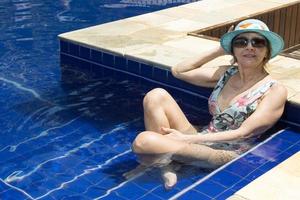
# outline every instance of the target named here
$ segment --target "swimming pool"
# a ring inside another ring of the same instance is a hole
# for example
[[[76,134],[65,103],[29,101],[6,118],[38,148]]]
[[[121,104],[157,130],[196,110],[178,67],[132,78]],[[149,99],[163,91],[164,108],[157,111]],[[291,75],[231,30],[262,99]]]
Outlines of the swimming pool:
[[[185,3],[190,1],[182,1],[178,3],[170,1],[162,1],[151,6],[151,1],[140,2],[130,1],[59,1],[55,3],[51,1],[1,1],[0,6],[1,30],[0,56],[1,73],[0,77],[1,89],[1,109],[0,121],[1,127],[0,160],[0,199],[89,199],[112,193],[109,190],[123,183],[122,173],[133,168],[137,164],[130,149],[130,144],[137,132],[143,129],[141,98],[149,88],[142,88],[133,81],[115,79],[110,76],[104,77],[91,77],[82,84],[61,82],[61,71],[59,61],[58,34],[64,32],[160,9]],[[186,109],[194,113],[199,111],[186,104]],[[152,179],[154,187],[160,181]],[[71,73],[67,81],[72,81]]]
[[[4,1],[0,7],[3,34],[1,36],[1,77],[1,112],[0,175],[0,199],[174,199],[181,195],[181,199],[223,199],[273,166],[293,152],[299,150],[299,136],[291,131],[281,132],[262,146],[237,162],[229,165],[200,184],[199,179],[209,174],[208,170],[187,167],[182,169],[179,182],[173,190],[165,191],[159,178],[157,168],[131,180],[126,180],[120,175],[138,165],[130,149],[130,143],[138,132],[143,130],[142,111],[142,96],[150,89],[159,84],[103,67],[96,63],[89,64],[83,59],[62,55],[62,69],[60,69],[57,34],[68,31],[167,7],[177,5],[170,3],[163,6],[150,6],[152,1],[88,1],[59,1],[58,5],[50,1],[36,2],[25,1]],[[202,98],[191,98],[172,88],[167,89],[175,95],[193,123],[204,123],[208,120],[206,100]],[[86,49],[80,47],[83,58]],[[110,56],[105,61],[109,65]],[[268,154],[261,155],[262,150]],[[68,64],[72,64],[72,68],[68,68]],[[189,191],[186,195],[181,192]],[[122,59],[118,64],[122,65]]]

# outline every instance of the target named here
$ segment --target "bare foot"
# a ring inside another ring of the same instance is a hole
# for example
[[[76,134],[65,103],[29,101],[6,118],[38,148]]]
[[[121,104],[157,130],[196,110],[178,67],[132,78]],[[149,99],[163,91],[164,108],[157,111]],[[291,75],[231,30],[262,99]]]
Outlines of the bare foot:
[[[177,182],[177,176],[176,171],[179,170],[180,166],[180,165],[171,163],[173,164],[166,165],[168,166],[161,167],[161,175],[164,181],[164,185],[167,190],[171,189]]]
[[[145,172],[149,167],[139,164],[141,165],[139,165],[134,169],[130,171],[123,174],[124,177],[128,180],[128,179],[132,179],[132,178],[141,174]]]

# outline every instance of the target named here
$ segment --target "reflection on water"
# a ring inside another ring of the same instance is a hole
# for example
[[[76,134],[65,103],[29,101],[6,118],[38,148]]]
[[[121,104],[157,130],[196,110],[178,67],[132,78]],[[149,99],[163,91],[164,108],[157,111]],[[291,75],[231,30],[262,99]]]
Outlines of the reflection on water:
[[[61,33],[152,11],[186,2],[180,1],[139,1],[144,3],[143,9],[133,1],[63,0],[55,2],[48,0],[16,0],[12,1],[2,0],[0,4],[0,128],[0,198],[31,199],[61,199],[65,198],[86,199],[115,195],[114,191],[126,183],[120,174],[136,166],[136,162],[130,148],[130,144],[137,133],[143,129],[142,110],[142,97],[149,88],[145,89],[132,82],[125,80],[116,80],[109,77],[104,78],[94,77],[84,83],[74,82],[70,76],[66,79],[72,83],[61,83],[61,69],[59,65],[59,53],[57,35]],[[117,13],[113,5],[126,5],[117,8]],[[193,114],[198,110],[187,107]],[[157,187],[157,180],[152,187]]]

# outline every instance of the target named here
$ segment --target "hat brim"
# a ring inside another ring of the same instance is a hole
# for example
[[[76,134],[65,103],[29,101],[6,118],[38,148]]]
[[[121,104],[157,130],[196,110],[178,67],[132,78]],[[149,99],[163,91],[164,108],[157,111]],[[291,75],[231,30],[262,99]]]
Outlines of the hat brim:
[[[231,50],[232,50],[231,46],[233,38],[242,33],[249,32],[254,32],[260,34],[266,38],[269,42],[271,47],[271,58],[272,58],[279,54],[282,50],[284,46],[284,42],[281,36],[278,35],[278,34],[271,31],[268,31],[256,29],[246,29],[244,30],[238,30],[230,32],[227,33],[222,36],[220,41],[221,45],[226,52],[230,54],[232,54]]]

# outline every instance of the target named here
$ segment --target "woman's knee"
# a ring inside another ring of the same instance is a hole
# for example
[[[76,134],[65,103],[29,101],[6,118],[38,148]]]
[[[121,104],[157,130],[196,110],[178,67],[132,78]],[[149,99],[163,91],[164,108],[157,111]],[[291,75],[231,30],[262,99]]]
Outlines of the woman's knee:
[[[164,89],[160,88],[156,88],[148,92],[144,98],[143,103],[144,108],[160,105],[161,105],[162,101],[163,102],[169,97],[169,93]]]
[[[148,131],[143,131],[145,132],[141,132],[135,139],[132,145],[133,151],[136,153],[142,154],[153,153],[153,147],[155,147],[155,143],[158,141],[158,137],[156,133]]]

